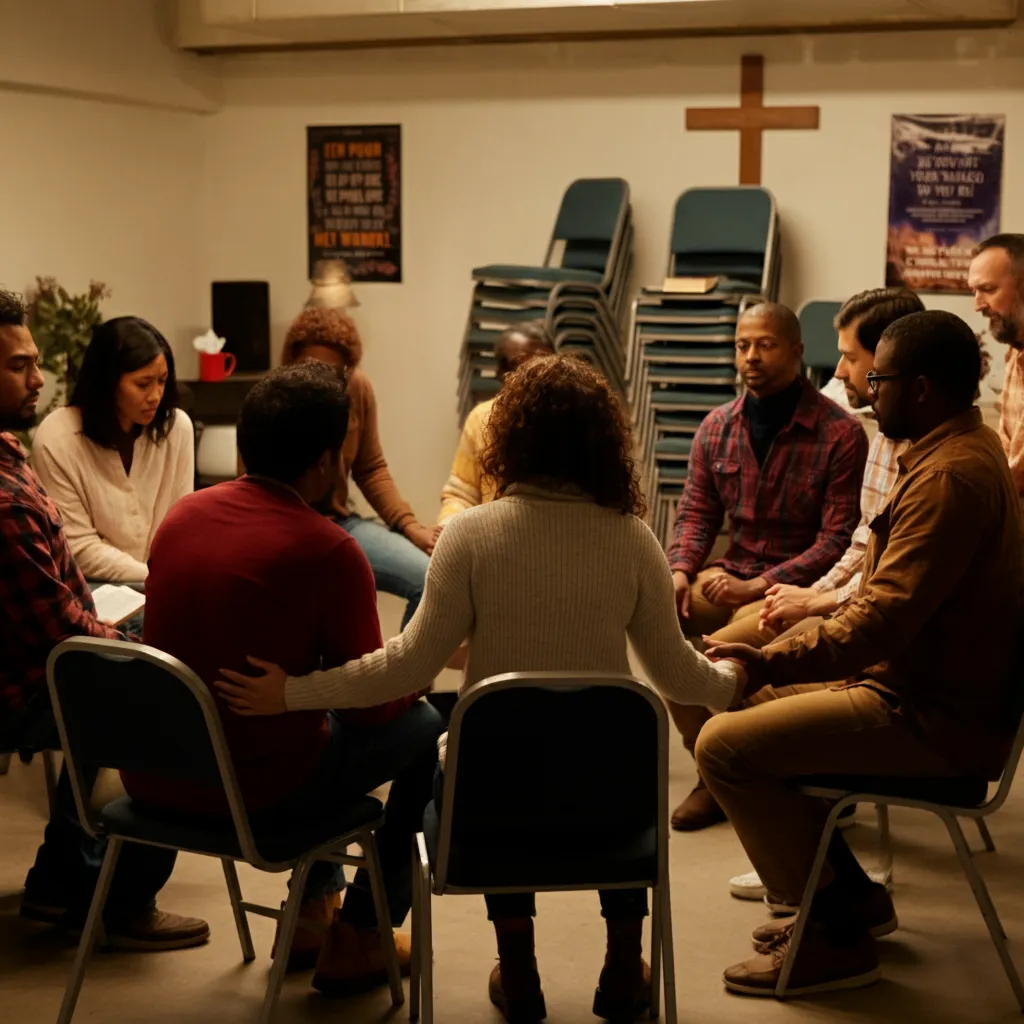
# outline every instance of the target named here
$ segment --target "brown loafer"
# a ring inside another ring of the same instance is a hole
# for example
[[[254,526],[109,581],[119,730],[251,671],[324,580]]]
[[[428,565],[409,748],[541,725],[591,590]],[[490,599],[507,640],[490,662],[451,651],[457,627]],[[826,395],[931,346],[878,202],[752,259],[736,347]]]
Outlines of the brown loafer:
[[[593,1015],[616,1024],[631,1024],[645,1014],[649,1009],[651,1001],[652,983],[651,970],[646,961],[641,961],[641,971],[639,976],[634,978],[619,978],[607,967],[602,970],[593,1005]]]
[[[293,937],[287,967],[288,972],[313,969],[315,967],[325,942],[327,933],[334,919],[334,913],[341,905],[341,893],[333,893],[321,898],[303,902],[299,910],[299,917]],[[277,924],[271,954],[272,959],[276,957],[281,923]],[[285,904],[281,903],[282,912]]]
[[[318,991],[331,996],[346,996],[369,991],[388,982],[388,978],[383,953],[380,932],[375,928],[358,928],[336,915],[317,963],[312,985]],[[409,936],[403,933],[393,933],[400,971],[403,976],[408,975],[411,961],[411,944]]]
[[[898,918],[890,895],[883,884],[872,883],[870,887],[865,889],[864,894],[857,902],[856,908],[861,921],[872,937],[877,939],[893,933],[898,927]],[[758,953],[766,953],[782,939],[787,938],[791,932],[795,918],[792,916],[770,921],[757,927],[752,936],[754,948]]]
[[[154,907],[138,914],[105,922],[106,948],[140,951],[163,951],[190,948],[205,944],[210,938],[210,926],[203,920],[165,912]]]
[[[874,940],[864,931],[841,943],[832,938],[820,925],[810,922],[805,932],[790,979],[786,998],[864,987],[877,981],[881,974]],[[763,997],[773,997],[790,944],[790,936],[786,935],[769,951],[727,968],[723,977],[726,988],[735,993]]]
[[[727,820],[725,813],[706,787],[702,779],[698,783],[686,798],[674,811],[671,820],[671,827],[678,831],[698,831]]]
[[[546,1018],[546,1006],[538,974],[535,984],[528,984],[520,991],[506,993],[502,980],[500,964],[496,964],[490,975],[488,989],[490,1001],[500,1010],[508,1024],[537,1024]]]

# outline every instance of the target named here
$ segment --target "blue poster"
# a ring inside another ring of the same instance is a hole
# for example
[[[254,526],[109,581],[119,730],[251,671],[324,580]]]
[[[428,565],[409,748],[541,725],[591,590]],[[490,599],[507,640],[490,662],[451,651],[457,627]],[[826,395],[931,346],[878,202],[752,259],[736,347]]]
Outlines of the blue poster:
[[[886,285],[904,284],[919,292],[967,292],[967,271],[973,249],[982,240],[999,232],[1005,115],[893,115],[891,157]]]

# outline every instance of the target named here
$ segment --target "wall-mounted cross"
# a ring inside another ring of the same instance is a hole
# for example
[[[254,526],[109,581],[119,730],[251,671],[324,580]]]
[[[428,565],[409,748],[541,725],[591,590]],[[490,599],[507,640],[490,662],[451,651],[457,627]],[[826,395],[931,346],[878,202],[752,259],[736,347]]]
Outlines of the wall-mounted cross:
[[[741,69],[741,102],[739,108],[689,108],[686,112],[686,126],[688,130],[738,130],[740,134],[740,185],[761,185],[762,131],[773,129],[818,129],[820,107],[764,107],[763,102],[763,57],[759,55],[743,55]]]

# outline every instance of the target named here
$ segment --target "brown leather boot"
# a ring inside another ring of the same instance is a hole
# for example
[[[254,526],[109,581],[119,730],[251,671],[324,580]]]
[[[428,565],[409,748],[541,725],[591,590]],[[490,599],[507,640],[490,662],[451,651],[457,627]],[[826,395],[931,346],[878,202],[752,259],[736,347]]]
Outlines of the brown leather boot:
[[[546,1008],[535,957],[533,919],[528,917],[499,919],[494,921],[500,963],[492,970],[489,980],[489,998],[499,1009],[510,1024],[535,1024],[546,1018]]]
[[[388,982],[382,947],[381,935],[377,928],[359,928],[336,915],[323,949],[317,962],[312,984],[315,989],[329,996],[345,996],[368,991]],[[394,939],[400,972],[404,976],[409,974],[411,959],[411,943],[408,934],[395,932]]]
[[[593,1013],[600,1018],[620,1024],[634,1021],[649,1009],[651,997],[651,970],[641,955],[643,918],[606,919],[607,937],[607,951],[593,1005]]]
[[[718,823],[726,821],[726,814],[706,787],[702,779],[698,779],[698,783],[687,797],[674,811],[671,820],[671,828],[680,831],[695,831],[704,829]]]
[[[341,906],[341,893],[332,893],[324,897],[303,902],[300,907],[298,920],[290,949],[287,968],[288,972],[312,969],[315,965],[325,942],[326,936],[334,917],[334,911]],[[277,923],[271,954],[272,959],[276,957],[280,932],[280,922]],[[281,909],[284,910],[285,904],[281,903]]]

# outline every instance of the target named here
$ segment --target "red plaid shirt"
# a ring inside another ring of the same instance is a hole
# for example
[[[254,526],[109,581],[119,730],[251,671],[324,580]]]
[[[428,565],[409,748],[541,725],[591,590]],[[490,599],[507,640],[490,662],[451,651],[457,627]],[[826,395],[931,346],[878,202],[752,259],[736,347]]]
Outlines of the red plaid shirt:
[[[53,647],[71,635],[84,635],[124,640],[122,634],[98,620],[90,591],[68,548],[60,515],[27,462],[24,450],[12,435],[0,433],[0,653],[0,717],[21,712],[37,700],[46,700],[46,661]]]
[[[751,446],[743,395],[710,413],[699,427],[691,452],[685,489],[678,508],[673,540],[668,553],[671,569],[694,574],[703,567],[727,513],[731,520],[730,544],[724,558],[714,563],[743,580],[762,577],[768,582],[809,586],[834,565],[847,548],[860,517],[859,497],[868,444],[862,425],[807,383],[791,420],[777,435],[763,465],[759,466]]]

